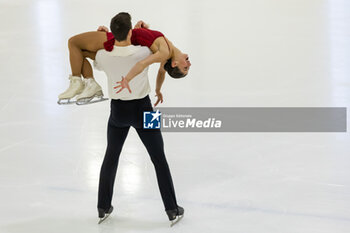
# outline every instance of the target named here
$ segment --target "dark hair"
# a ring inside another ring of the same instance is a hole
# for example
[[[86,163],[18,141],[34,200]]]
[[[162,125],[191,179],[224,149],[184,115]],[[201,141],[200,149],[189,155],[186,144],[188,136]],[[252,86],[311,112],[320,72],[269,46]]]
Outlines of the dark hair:
[[[117,41],[122,41],[126,40],[128,34],[130,29],[132,28],[131,18],[130,14],[125,12],[120,12],[122,13],[119,13],[111,19],[110,28],[112,33]]]
[[[172,67],[171,65],[172,61],[171,57],[170,60],[169,58],[165,64],[164,63],[164,68],[167,72],[172,78],[176,78],[176,79],[185,77],[187,75],[183,73],[182,73],[178,67]]]

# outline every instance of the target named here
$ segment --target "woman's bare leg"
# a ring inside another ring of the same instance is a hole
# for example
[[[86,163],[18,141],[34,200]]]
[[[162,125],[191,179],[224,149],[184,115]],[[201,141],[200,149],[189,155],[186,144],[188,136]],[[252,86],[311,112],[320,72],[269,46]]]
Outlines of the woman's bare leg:
[[[104,48],[103,44],[107,39],[106,32],[92,31],[94,32],[88,32],[76,35],[70,38],[68,42],[69,51],[70,57],[70,63],[73,76],[81,76],[83,70],[84,58],[83,52],[85,51],[94,53],[100,49]],[[91,70],[92,75],[92,69],[90,64],[88,64]],[[84,68],[89,70],[89,67]]]
[[[93,78],[93,71],[92,67],[90,63],[86,58],[91,58],[89,59],[95,60],[96,52],[83,51],[83,55],[84,59],[83,60],[83,64],[81,72],[82,72],[82,76],[85,78]]]
[[[93,78],[93,72],[92,67],[89,61],[85,58],[84,57],[83,62],[82,71],[81,71],[83,78]]]

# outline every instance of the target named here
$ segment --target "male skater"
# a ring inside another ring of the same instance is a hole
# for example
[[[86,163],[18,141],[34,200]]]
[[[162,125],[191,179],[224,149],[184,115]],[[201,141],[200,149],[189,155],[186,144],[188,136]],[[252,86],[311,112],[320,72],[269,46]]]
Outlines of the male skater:
[[[165,156],[163,141],[160,129],[143,129],[143,111],[153,111],[151,102],[149,98],[150,88],[148,80],[148,67],[134,79],[130,84],[131,93],[126,89],[119,93],[112,87],[138,62],[151,54],[150,50],[146,47],[136,46],[131,45],[131,16],[127,13],[120,13],[111,20],[111,28],[116,40],[114,49],[110,53],[104,50],[100,50],[96,53],[95,62],[96,68],[104,71],[108,78],[109,94],[111,99],[111,110],[108,123],[107,138],[108,142],[105,157],[101,168],[99,185],[98,200],[98,210],[101,223],[113,211],[112,200],[114,183],[117,170],[118,162],[122,147],[127,136],[130,126],[134,127],[146,148],[155,167],[158,184],[167,215],[172,224],[176,223],[184,215],[184,209],[177,205],[176,197],[170,172]],[[161,75],[158,74],[156,90],[160,91],[163,80],[158,80]]]

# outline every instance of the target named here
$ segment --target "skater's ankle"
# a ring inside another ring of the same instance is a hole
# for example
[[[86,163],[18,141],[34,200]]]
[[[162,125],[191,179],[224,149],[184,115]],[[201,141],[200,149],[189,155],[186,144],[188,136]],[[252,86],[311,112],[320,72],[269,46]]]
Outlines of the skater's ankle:
[[[77,77],[81,78],[83,76],[80,74],[73,74],[70,76]]]

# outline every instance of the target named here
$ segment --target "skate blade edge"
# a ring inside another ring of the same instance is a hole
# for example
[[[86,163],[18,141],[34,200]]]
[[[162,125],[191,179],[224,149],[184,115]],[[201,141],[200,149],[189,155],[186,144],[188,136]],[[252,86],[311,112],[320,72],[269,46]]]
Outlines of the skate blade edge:
[[[179,216],[174,220],[171,221],[170,227],[172,227],[179,222],[180,222],[180,221],[183,217],[185,215],[181,215]]]
[[[106,220],[109,216],[109,215],[108,213],[105,217],[101,218],[100,219],[98,223],[99,224],[100,224]]]
[[[68,101],[70,100],[66,101],[61,101],[66,99],[61,99],[63,100],[59,100],[58,99],[57,104],[62,105],[67,105],[74,104],[77,102],[75,101]]]
[[[78,100],[76,102],[77,105],[86,105],[94,103],[102,102],[103,101],[108,100],[108,98],[102,98],[104,97],[100,98],[100,97],[97,99],[93,100],[93,98],[86,98]]]

